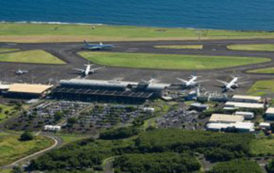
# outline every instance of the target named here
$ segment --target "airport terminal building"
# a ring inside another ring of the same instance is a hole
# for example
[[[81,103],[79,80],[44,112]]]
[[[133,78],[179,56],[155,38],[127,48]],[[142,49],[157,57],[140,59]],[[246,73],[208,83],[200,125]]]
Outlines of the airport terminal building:
[[[84,101],[100,101],[121,102],[136,103],[140,103],[144,102],[149,99],[157,98],[161,96],[163,91],[170,85],[168,84],[157,84],[159,83],[152,84],[141,82],[141,83],[125,81],[112,81],[98,80],[76,79],[72,79],[68,80],[61,80],[59,86],[55,88],[52,92],[52,96],[55,98],[60,99],[79,100]]]

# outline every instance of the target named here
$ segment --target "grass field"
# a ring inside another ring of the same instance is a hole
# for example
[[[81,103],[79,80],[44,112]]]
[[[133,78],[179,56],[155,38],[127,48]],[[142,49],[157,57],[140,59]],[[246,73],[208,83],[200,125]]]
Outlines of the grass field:
[[[12,51],[16,51],[20,49],[10,48],[0,48],[0,53],[2,53]]]
[[[0,135],[0,166],[2,166],[10,163],[16,160],[33,153],[41,150],[48,147],[53,144],[52,140],[45,137],[37,136],[34,140],[22,142],[18,140],[20,135],[3,132],[1,132]]]
[[[63,140],[63,145],[65,145],[69,143],[83,139],[90,137],[86,135],[73,134],[69,134],[59,133],[57,134],[55,134]]]
[[[257,139],[252,141],[250,147],[251,153],[256,155],[265,154],[269,154],[274,155],[274,139],[268,139],[264,138],[266,139]]]
[[[29,63],[48,64],[64,64],[66,63],[56,57],[42,50],[31,50],[29,51],[25,51],[10,53],[0,54],[0,61],[3,62],[12,62],[25,63]]]
[[[0,122],[4,120],[8,115],[9,117],[9,114],[13,112],[14,107],[12,106],[11,106],[0,104]]]
[[[196,70],[217,69],[229,67],[233,67],[243,65],[253,64],[265,62],[270,61],[270,59],[264,58],[239,57],[217,56],[210,56],[188,55],[176,55],[156,54],[134,53],[120,53],[98,52],[80,52],[79,54],[85,58],[97,64],[109,66],[125,67],[138,68],[166,69],[175,69]]]
[[[199,30],[195,29],[173,28],[162,28],[146,27],[124,26],[117,26],[103,25],[92,27],[92,25],[74,25],[72,24],[68,25],[46,24],[30,24],[8,23],[0,23],[0,41],[5,42],[62,42],[81,41],[85,40],[94,41],[118,41],[141,40],[198,40],[198,36],[200,35],[200,39],[220,39],[261,38],[274,38],[274,32],[248,32],[236,31],[214,30]]]
[[[260,80],[262,81],[257,81],[248,91],[247,93],[249,94],[261,96],[274,94],[274,80]]]
[[[202,49],[203,47],[203,45],[157,45],[159,46],[155,46],[155,48],[159,48],[170,49]]]
[[[227,46],[228,49],[235,50],[253,51],[274,51],[274,44],[233,44],[235,45],[231,45]]]
[[[270,67],[272,68],[266,68],[251,70],[247,72],[251,73],[262,73],[273,74],[274,72],[274,67]]]

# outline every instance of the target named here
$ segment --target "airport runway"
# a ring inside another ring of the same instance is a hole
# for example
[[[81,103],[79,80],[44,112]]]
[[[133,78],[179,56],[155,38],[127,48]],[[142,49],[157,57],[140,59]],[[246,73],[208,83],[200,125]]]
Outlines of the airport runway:
[[[274,44],[274,39],[251,39],[249,40],[216,40],[194,41],[146,41],[124,42],[106,42],[115,45],[115,48],[110,51],[119,52],[145,53],[166,54],[178,54],[203,55],[218,56],[216,55],[231,56],[260,57],[272,58],[272,62],[237,67],[214,70],[201,70],[195,71],[196,74],[204,77],[202,78],[211,80],[203,85],[208,89],[215,91],[217,88],[215,79],[230,80],[230,74],[235,73],[240,76],[246,81],[251,81],[236,92],[240,92],[244,91],[252,85],[255,81],[265,79],[274,79],[274,74],[252,74],[246,73],[246,70],[269,67],[274,67],[274,52],[260,51],[233,51],[226,48],[228,44],[253,44],[257,43],[268,44]],[[50,65],[34,64],[12,63],[0,63],[0,80],[11,82],[23,82],[46,83],[50,82],[57,83],[61,79],[75,78],[80,75],[73,71],[73,68],[83,68],[83,64],[88,62],[76,53],[80,51],[83,45],[82,43],[38,43],[32,44],[0,43],[0,47],[18,48],[24,50],[42,49],[56,56],[66,62],[66,65]],[[176,79],[177,77],[186,78],[194,72],[193,70],[167,70],[145,69],[122,68],[118,67],[107,67],[90,76],[87,78],[96,79],[104,79],[109,80],[113,79],[130,80],[132,81],[147,80],[151,78],[155,78],[162,82],[174,83],[178,82]],[[163,49],[153,48],[157,45],[176,45],[178,44],[185,45],[202,44],[204,48],[201,50],[177,49]],[[29,73],[24,75],[19,76],[15,75],[15,70],[20,69],[29,70]]]

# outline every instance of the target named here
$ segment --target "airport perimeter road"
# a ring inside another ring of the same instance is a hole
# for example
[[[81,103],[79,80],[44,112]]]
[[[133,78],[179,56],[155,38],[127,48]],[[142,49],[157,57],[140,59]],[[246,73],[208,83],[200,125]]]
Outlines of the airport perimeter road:
[[[274,66],[274,52],[260,51],[235,51],[227,49],[227,45],[234,44],[274,44],[274,39],[252,39],[248,40],[212,40],[190,41],[142,41],[120,42],[105,42],[107,43],[114,44],[115,48],[110,51],[117,52],[148,53],[161,54],[186,54],[193,55],[226,56],[262,57],[266,57],[272,59],[272,61],[265,63],[214,70],[196,70],[197,75],[201,75],[205,78],[212,81],[204,84],[209,88],[215,90],[216,82],[211,82],[217,79],[225,79],[229,78],[229,74],[235,73],[247,80],[251,82],[242,89],[246,89],[253,83],[258,80],[274,78],[274,74],[250,74],[245,72],[248,70]],[[0,43],[0,47],[15,48],[22,50],[29,50],[42,49],[52,54],[66,62],[68,64],[62,65],[49,65],[18,63],[0,63],[0,81],[19,82],[50,83],[58,83],[60,79],[68,79],[80,76],[72,68],[83,68],[83,65],[87,63],[87,61],[76,53],[82,51],[83,43],[11,43]],[[172,83],[177,82],[176,77],[185,78],[194,73],[193,70],[169,70],[147,69],[138,69],[114,67],[107,67],[90,76],[87,78],[107,80],[117,79],[139,81],[143,79],[147,80],[151,78],[156,78],[162,82],[168,82]],[[181,49],[172,49],[154,48],[158,45],[191,45],[195,44],[199,45],[203,45],[203,49],[199,50]],[[30,73],[19,76],[15,75],[15,71],[18,69],[28,70]]]
[[[43,154],[44,153],[49,151],[61,145],[62,144],[62,140],[58,137],[52,134],[48,133],[41,133],[41,135],[45,136],[52,139],[54,142],[54,144],[49,147],[32,154],[18,160],[6,166],[3,166],[2,169],[9,169],[17,165],[26,163],[32,159],[33,159]]]

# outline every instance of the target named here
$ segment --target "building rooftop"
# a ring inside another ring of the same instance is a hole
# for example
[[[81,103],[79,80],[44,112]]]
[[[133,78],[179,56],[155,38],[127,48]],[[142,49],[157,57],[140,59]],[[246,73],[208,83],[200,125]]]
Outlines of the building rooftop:
[[[221,114],[212,114],[209,120],[209,122],[222,122],[226,123],[227,121],[227,123],[236,122],[242,122],[244,119],[244,117],[239,115],[235,115]]]
[[[266,112],[266,114],[274,114],[274,107],[269,107]]]
[[[14,83],[16,84],[11,84],[9,88],[8,92],[21,93],[39,94],[41,94],[47,90],[53,87],[53,85],[49,85],[35,84],[24,84]]]
[[[211,123],[207,124],[207,128],[210,129],[219,129],[217,130],[225,129],[231,127],[235,127],[237,129],[245,129],[250,131],[254,131],[254,123],[248,122],[238,122],[234,123]]]
[[[230,106],[242,108],[252,108],[259,109],[264,108],[264,104],[258,103],[253,103],[237,102],[233,102],[229,101],[225,103],[225,106]]]
[[[231,98],[236,99],[240,99],[253,100],[260,101],[261,99],[261,97],[260,96],[256,96],[242,95],[235,95]]]

